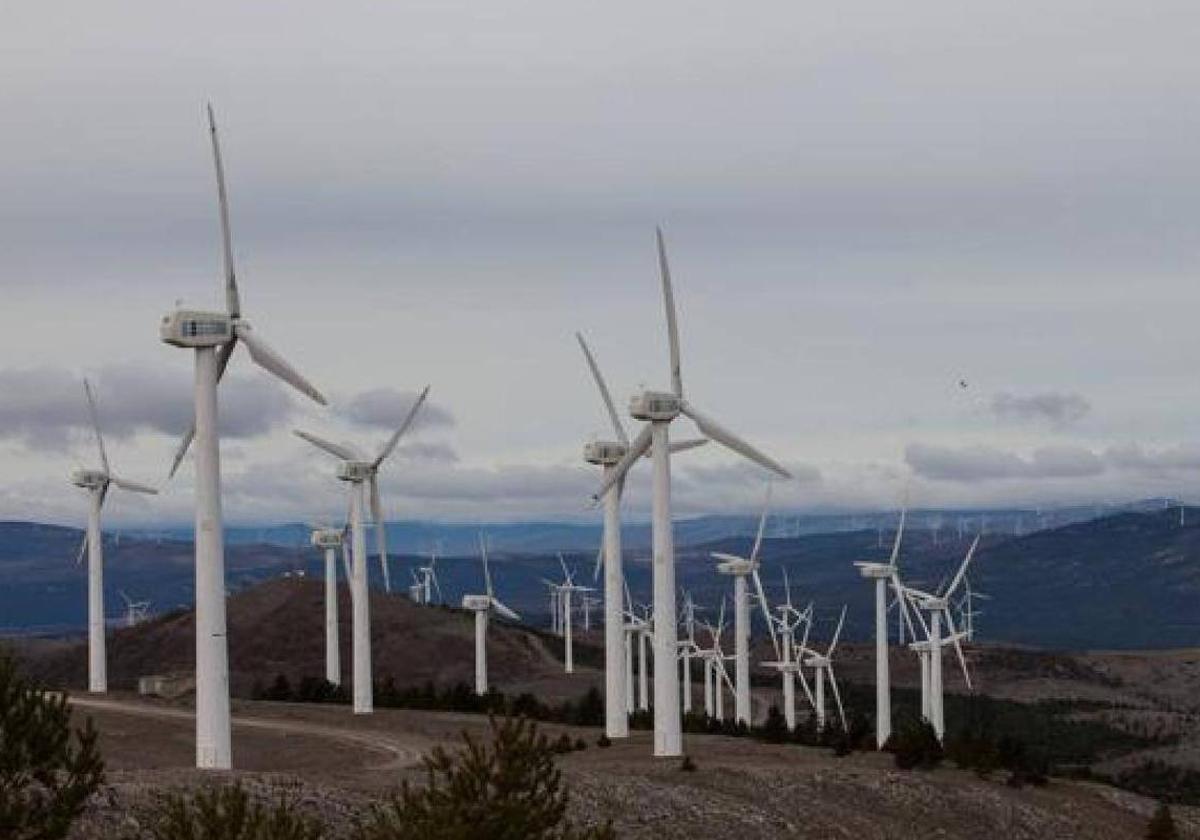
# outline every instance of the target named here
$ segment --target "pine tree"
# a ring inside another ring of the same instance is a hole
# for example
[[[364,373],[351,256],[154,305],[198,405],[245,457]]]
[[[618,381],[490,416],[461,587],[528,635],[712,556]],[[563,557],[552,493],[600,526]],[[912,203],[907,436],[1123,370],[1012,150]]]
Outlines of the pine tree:
[[[527,720],[509,718],[500,722],[492,721],[492,741],[489,745],[464,734],[464,748],[454,753],[439,747],[423,760],[428,779],[424,787],[416,788],[406,782],[385,805],[376,805],[357,827],[354,840],[558,840],[616,840],[611,828],[577,829],[565,820],[568,796],[560,771],[555,767],[555,746]]]
[[[87,800],[103,781],[103,763],[96,747],[97,735],[89,718],[83,728],[71,729],[71,713],[65,694],[53,694],[33,686],[20,676],[11,658],[0,653],[0,836],[9,840],[56,840],[65,836],[82,812]]]

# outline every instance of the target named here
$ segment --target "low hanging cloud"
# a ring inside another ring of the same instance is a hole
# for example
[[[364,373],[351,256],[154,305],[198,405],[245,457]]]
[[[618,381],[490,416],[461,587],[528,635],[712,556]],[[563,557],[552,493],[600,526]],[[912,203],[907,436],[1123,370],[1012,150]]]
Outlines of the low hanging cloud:
[[[420,391],[402,391],[390,388],[380,388],[360,392],[344,400],[337,412],[351,423],[364,428],[379,428],[393,430],[402,423],[419,395]],[[451,412],[428,398],[414,420],[413,430],[454,427],[455,421]]]
[[[924,478],[968,483],[1010,479],[1080,478],[1102,474],[1106,468],[1104,460],[1086,448],[1078,447],[1049,447],[1036,449],[1028,457],[986,446],[951,447],[921,444],[910,444],[905,451],[906,464],[918,475]]]
[[[1003,392],[998,393],[991,399],[990,410],[1001,421],[1022,423],[1026,422],[1045,423],[1055,428],[1062,428],[1076,423],[1090,412],[1091,406],[1088,400],[1079,394],[1050,391],[1024,396]]]
[[[72,437],[91,432],[81,374],[64,368],[44,367],[35,369],[0,369],[0,440],[14,440],[35,449],[61,449],[68,445]],[[184,433],[193,417],[193,382],[191,377],[163,369],[134,365],[104,366],[90,376],[97,401],[100,424],[106,438],[125,439],[144,432],[175,436]],[[284,388],[269,378],[229,375],[220,383],[221,433],[224,438],[247,438],[261,435],[283,424],[292,413],[294,405]]]

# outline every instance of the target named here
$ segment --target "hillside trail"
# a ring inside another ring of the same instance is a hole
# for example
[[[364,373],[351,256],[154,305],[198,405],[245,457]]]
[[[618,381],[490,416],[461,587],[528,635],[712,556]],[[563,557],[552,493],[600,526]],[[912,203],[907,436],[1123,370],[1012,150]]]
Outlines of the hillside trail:
[[[354,730],[300,721],[234,714],[231,720],[234,727],[250,728],[322,738],[364,748],[385,755],[384,761],[364,768],[374,773],[407,768],[417,765],[429,744],[423,739],[414,738],[406,740],[395,733],[373,730]],[[175,720],[195,721],[194,710],[167,707],[110,698],[72,696],[67,699],[71,706],[130,715]]]

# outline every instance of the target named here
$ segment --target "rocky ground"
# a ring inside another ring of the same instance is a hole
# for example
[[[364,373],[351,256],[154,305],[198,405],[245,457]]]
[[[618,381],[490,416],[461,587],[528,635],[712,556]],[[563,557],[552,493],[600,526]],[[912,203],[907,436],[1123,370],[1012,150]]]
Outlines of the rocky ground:
[[[563,731],[586,740],[590,747],[559,759],[572,791],[572,817],[581,822],[612,821],[620,838],[642,838],[900,838],[931,836],[947,838],[1132,838],[1141,836],[1155,804],[1149,799],[1097,784],[1055,780],[1043,788],[1008,788],[1002,774],[988,780],[946,766],[930,772],[896,770],[889,756],[865,752],[837,759],[827,750],[710,736],[686,736],[686,750],[697,762],[696,772],[682,772],[677,761],[651,758],[650,733],[636,732],[628,742],[596,747],[597,730],[548,726],[551,736]],[[267,800],[285,794],[341,829],[404,779],[420,782],[419,756],[437,743],[453,743],[463,730],[485,737],[487,721],[479,716],[388,710],[357,719],[341,707],[261,703],[237,703],[234,774],[207,774],[192,770],[192,724],[186,709],[156,704],[147,709],[130,697],[130,707],[88,707],[102,733],[101,745],[110,766],[109,781],[75,834],[75,840],[97,840],[136,833],[140,809],[163,788],[189,788],[231,775]],[[1200,837],[1200,809],[1178,808],[1174,812],[1185,837]]]

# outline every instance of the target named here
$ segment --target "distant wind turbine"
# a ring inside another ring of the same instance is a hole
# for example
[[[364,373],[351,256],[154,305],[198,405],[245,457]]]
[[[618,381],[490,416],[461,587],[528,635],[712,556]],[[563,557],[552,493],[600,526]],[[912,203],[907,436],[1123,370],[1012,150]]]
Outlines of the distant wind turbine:
[[[88,562],[88,659],[89,692],[103,693],[107,692],[105,620],[101,512],[110,486],[145,494],[156,494],[157,490],[151,487],[123,479],[112,473],[106,453],[93,394],[89,383],[85,378],[84,387],[90,419],[97,443],[101,465],[101,469],[83,469],[72,472],[71,480],[74,485],[86,490],[89,496],[89,510],[87,527],[76,561],[81,562],[86,550]]]

